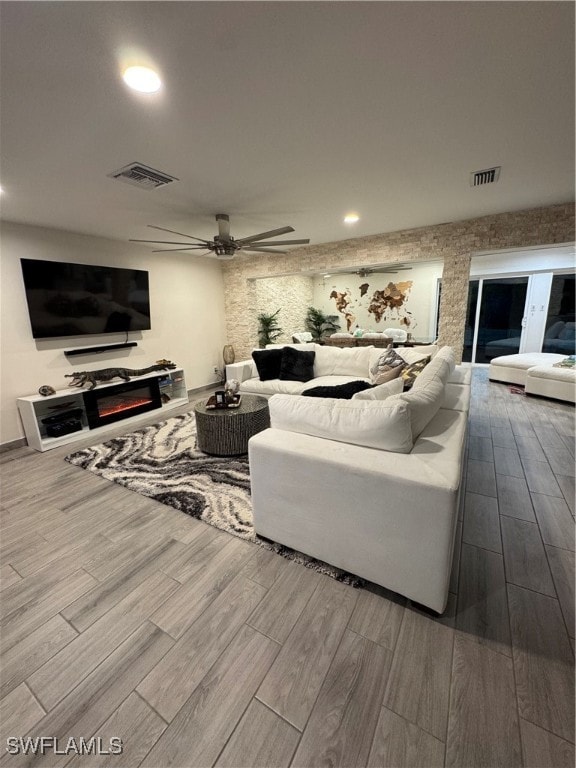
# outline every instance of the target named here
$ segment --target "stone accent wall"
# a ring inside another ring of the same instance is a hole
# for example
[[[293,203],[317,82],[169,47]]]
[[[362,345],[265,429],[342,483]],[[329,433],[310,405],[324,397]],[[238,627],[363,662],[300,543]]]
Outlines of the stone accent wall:
[[[468,295],[469,280],[471,256],[469,252],[458,256],[446,255],[444,261],[442,284],[442,290],[440,298],[440,317],[438,342],[440,346],[447,345],[453,347],[457,354],[457,360],[461,361],[464,337]]]
[[[292,343],[292,333],[305,331],[304,321],[307,309],[313,302],[313,282],[311,277],[304,275],[290,275],[280,277],[254,280],[255,307],[254,320],[254,326],[251,332],[253,342],[253,346],[257,346],[257,323],[255,319],[260,312],[272,313],[279,309],[278,322],[283,331],[282,335],[278,340],[279,344],[283,342]]]
[[[423,261],[442,258],[444,262],[439,338],[441,343],[454,346],[457,356],[461,356],[467,303],[468,281],[471,254],[478,251],[528,247],[574,241],[574,203],[566,203],[548,207],[493,215],[480,218],[297,248],[283,257],[262,255],[254,256],[240,256],[223,265],[228,343],[234,344],[237,360],[249,356],[254,345],[257,309],[255,278],[281,276],[291,273],[319,273],[347,267],[355,268],[376,263]]]

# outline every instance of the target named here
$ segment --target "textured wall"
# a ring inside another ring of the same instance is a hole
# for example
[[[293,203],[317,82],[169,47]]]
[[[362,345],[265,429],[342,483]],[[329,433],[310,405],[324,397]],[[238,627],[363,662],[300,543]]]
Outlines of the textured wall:
[[[471,253],[484,250],[495,250],[574,241],[574,203],[566,203],[549,207],[494,215],[481,218],[298,248],[281,258],[277,256],[241,256],[223,265],[228,342],[234,344],[238,359],[249,355],[255,344],[254,334],[256,309],[255,278],[303,272],[329,272],[337,268],[362,266],[376,263],[422,261],[433,259],[444,259],[443,286],[440,316],[440,343],[454,346],[459,355],[462,350]]]
[[[253,324],[251,335],[254,341],[253,346],[257,346],[257,324],[256,317],[260,312],[272,313],[279,309],[278,322],[284,332],[277,342],[292,342],[292,333],[300,332],[305,330],[304,321],[307,308],[313,304],[313,282],[311,276],[301,275],[289,275],[280,277],[254,280],[254,287],[255,311],[252,316]]]

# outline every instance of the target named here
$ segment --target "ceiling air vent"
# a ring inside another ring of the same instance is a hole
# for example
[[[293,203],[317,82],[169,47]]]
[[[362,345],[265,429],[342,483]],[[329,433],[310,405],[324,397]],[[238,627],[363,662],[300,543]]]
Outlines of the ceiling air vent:
[[[151,190],[178,180],[178,179],[167,174],[149,167],[143,164],[134,162],[128,165],[108,175],[108,176],[144,189]]]
[[[497,182],[500,176],[501,166],[490,168],[470,173],[470,185],[474,187]]]

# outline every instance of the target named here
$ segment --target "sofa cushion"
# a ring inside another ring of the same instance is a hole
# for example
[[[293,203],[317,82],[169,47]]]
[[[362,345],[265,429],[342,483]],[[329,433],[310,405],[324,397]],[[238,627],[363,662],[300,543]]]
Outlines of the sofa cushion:
[[[360,391],[353,395],[352,400],[384,400],[393,395],[401,393],[403,389],[403,381],[399,376],[397,378],[382,384]]]
[[[240,388],[240,393],[255,394],[267,397],[278,393],[282,394],[295,395],[301,394],[306,384],[301,382],[276,379],[264,381],[261,381],[257,378],[252,378],[241,383]]]
[[[557,338],[561,340],[573,340],[576,338],[575,327],[575,322],[567,322],[564,326],[559,333]]]
[[[433,359],[437,353],[439,349],[438,344],[426,344],[428,345],[415,346],[410,348],[414,351],[421,352]]]
[[[387,349],[383,351],[377,349],[370,352],[370,378],[373,384],[379,384],[396,377],[387,375],[394,369],[398,369],[397,376],[405,366],[406,362],[394,349]]]
[[[311,397],[321,397],[341,399],[350,399],[358,393],[371,389],[372,385],[363,380],[357,380],[337,385],[327,386],[317,386],[305,389],[302,394]]]
[[[320,345],[316,347],[316,356],[314,364],[314,373],[315,377],[334,375],[354,376],[360,378],[366,378],[369,374],[370,353],[373,347],[349,347],[343,348]]]
[[[369,402],[356,400],[314,399],[284,395],[274,395],[269,401],[271,426],[278,429],[311,435],[336,441],[401,453],[410,453],[413,444],[410,419],[407,404],[402,401],[391,402],[391,398],[385,401],[373,401]],[[323,460],[320,454],[318,461]]]
[[[406,329],[394,328],[386,328],[383,332],[386,336],[390,338],[395,342],[406,342],[408,334]]]
[[[407,364],[411,364],[430,357],[430,353],[422,350],[424,349],[418,349],[403,347],[401,347],[396,350],[397,354],[401,356]]]
[[[300,351],[292,347],[285,347],[282,351],[281,365],[279,378],[282,380],[293,381],[306,382],[313,378],[314,374],[314,365],[315,351]]]
[[[413,384],[413,388],[417,390],[423,388],[433,379],[437,378],[445,385],[451,374],[451,370],[450,363],[438,353],[425,367],[423,371],[417,376]]]
[[[392,396],[384,402],[391,405],[395,402],[405,402],[408,406],[413,441],[417,438],[443,405],[445,398],[445,386],[439,378],[437,377],[427,383],[426,387],[415,390],[413,389],[398,395]]]
[[[331,334],[329,338],[336,338],[334,339],[343,338],[353,338],[353,334],[352,333],[344,332],[336,332],[332,334]]]
[[[424,370],[426,366],[430,361],[430,357],[426,357],[403,368],[401,372],[401,377],[404,383],[404,391],[411,389],[416,379]]]
[[[466,412],[469,412],[471,388],[467,385],[452,383],[448,382],[445,387],[445,400],[441,408]]]
[[[266,349],[283,349],[286,347],[290,347],[295,348],[300,351],[314,351],[317,346],[314,342],[306,342],[302,343],[282,343],[276,344],[274,343],[266,345]]]
[[[372,380],[372,384],[375,386],[387,383],[398,378],[399,380],[403,369],[402,366],[397,366],[394,368],[384,370],[379,374]]]
[[[252,356],[256,365],[260,381],[265,381],[279,378],[283,354],[283,348],[276,349],[254,350]]]
[[[314,377],[317,378],[332,375],[335,365],[336,356],[341,350],[337,347],[318,345],[314,362]]]
[[[457,365],[454,370],[450,375],[448,379],[448,383],[463,384],[470,384],[471,380],[472,368],[466,365]]]
[[[545,333],[545,338],[548,339],[558,338],[565,325],[564,321],[557,321],[547,329]]]
[[[456,364],[455,359],[455,353],[453,348],[449,346],[444,346],[439,349],[437,353],[433,359],[446,361],[449,365],[450,369],[451,374],[455,369]]]

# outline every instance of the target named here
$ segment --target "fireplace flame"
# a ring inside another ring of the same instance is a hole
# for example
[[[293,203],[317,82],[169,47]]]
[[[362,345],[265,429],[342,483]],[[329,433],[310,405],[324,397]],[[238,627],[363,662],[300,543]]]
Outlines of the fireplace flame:
[[[130,410],[153,402],[151,398],[139,397],[132,398],[124,397],[121,401],[109,402],[101,401],[98,405],[98,413],[100,418],[104,418],[108,416]]]

